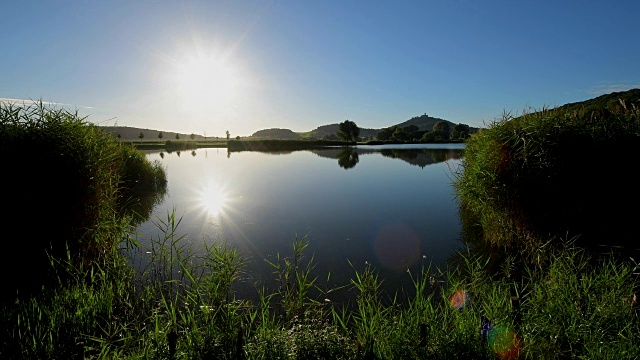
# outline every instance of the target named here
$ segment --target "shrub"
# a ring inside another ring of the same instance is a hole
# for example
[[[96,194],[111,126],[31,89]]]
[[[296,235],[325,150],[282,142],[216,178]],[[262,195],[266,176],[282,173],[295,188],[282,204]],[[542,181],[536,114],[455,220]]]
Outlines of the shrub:
[[[640,154],[640,111],[634,106],[622,106],[619,112],[606,108],[585,112],[579,109],[545,109],[515,117],[505,114],[488,128],[467,141],[462,171],[457,177],[455,187],[463,207],[468,209],[481,227],[485,240],[495,244],[510,244],[517,240],[536,239],[580,235],[584,241],[600,241],[604,236],[623,242],[632,238],[621,225],[632,221],[633,212],[627,210],[640,200],[640,194],[632,190],[639,179],[628,170],[628,161]]]
[[[122,240],[122,231],[126,224],[119,215],[123,196],[135,191],[143,180],[152,179],[161,183],[163,170],[156,165],[143,164],[143,158],[132,150],[119,144],[110,136],[73,111],[52,106],[46,106],[42,102],[22,106],[10,103],[0,103],[0,150],[7,156],[4,163],[5,169],[0,185],[12,193],[13,201],[2,208],[3,218],[8,225],[3,237],[7,253],[16,257],[19,263],[28,263],[32,266],[21,268],[17,276],[11,277],[5,294],[15,294],[15,289],[19,284],[22,289],[38,288],[41,283],[44,271],[50,267],[48,257],[66,258],[68,253],[76,264],[88,263],[106,253],[110,253],[110,248]],[[7,273],[17,274],[12,268],[15,262],[3,262],[2,269]],[[133,178],[134,171],[139,178]],[[133,159],[138,165],[132,166]]]

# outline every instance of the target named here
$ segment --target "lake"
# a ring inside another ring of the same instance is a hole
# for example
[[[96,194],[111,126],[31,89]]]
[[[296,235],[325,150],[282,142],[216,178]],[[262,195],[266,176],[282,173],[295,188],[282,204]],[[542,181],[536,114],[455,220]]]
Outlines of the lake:
[[[461,162],[464,144],[419,144],[415,145],[384,145],[268,153],[251,151],[229,152],[224,148],[204,148],[179,152],[147,152],[148,160],[159,160],[167,169],[168,191],[162,202],[155,207],[149,219],[137,228],[138,239],[143,243],[163,235],[153,222],[165,218],[173,211],[181,221],[177,233],[185,236],[185,241],[196,250],[202,248],[202,243],[220,241],[236,248],[249,260],[238,292],[250,297],[257,287],[275,285],[275,277],[265,259],[273,261],[278,254],[289,257],[291,242],[306,236],[310,243],[306,252],[308,260],[313,254],[319,283],[326,284],[327,274],[331,276],[327,286],[347,284],[354,275],[354,267],[360,271],[368,262],[377,270],[385,288],[390,291],[412,286],[407,270],[415,271],[424,266],[440,266],[464,246],[460,240],[461,224],[452,182]]]

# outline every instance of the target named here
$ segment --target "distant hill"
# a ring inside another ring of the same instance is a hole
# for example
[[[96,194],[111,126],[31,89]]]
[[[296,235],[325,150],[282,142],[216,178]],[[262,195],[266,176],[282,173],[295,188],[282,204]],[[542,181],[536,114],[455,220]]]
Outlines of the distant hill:
[[[268,129],[260,130],[252,134],[251,137],[266,139],[302,139],[302,136],[288,129],[271,128],[273,129]]]
[[[424,115],[414,117],[395,126],[402,127],[413,125],[417,126],[420,131],[431,131],[435,123],[442,121],[448,122],[451,128],[457,124],[450,121],[439,118],[432,117],[426,114],[422,114]]]
[[[411,118],[408,120],[395,125],[390,125],[389,127],[397,126],[402,127],[406,127],[410,125],[416,125],[420,131],[430,131],[433,129],[433,125],[439,121],[447,121],[452,129],[456,124],[448,120],[432,117],[426,114],[425,114]],[[298,133],[301,137],[306,138],[322,139],[324,137],[334,135],[338,132],[339,123],[334,124],[320,126],[315,129],[305,133]],[[360,128],[360,137],[366,138],[371,137],[375,138],[378,133],[381,129]],[[478,128],[471,128],[472,133],[476,132]]]
[[[317,128],[313,130],[308,133],[304,133],[305,137],[315,138],[320,139],[326,136],[334,135],[338,132],[339,126],[339,122],[334,124],[324,125]],[[376,129],[360,128],[360,132],[359,136],[364,137],[375,136],[379,130]]]
[[[435,123],[442,121],[448,122],[452,129],[456,124],[450,121],[439,118],[432,117],[424,113],[423,115],[415,117],[398,124],[388,126],[391,127],[395,126],[404,127],[412,125],[417,126],[420,131],[431,131]],[[324,125],[306,133],[297,133],[306,138],[317,138],[319,139],[328,136],[335,135],[337,132],[339,127],[339,123]],[[375,138],[378,132],[383,129],[360,128],[360,137],[371,137]],[[471,128],[472,133],[477,132],[478,128]]]

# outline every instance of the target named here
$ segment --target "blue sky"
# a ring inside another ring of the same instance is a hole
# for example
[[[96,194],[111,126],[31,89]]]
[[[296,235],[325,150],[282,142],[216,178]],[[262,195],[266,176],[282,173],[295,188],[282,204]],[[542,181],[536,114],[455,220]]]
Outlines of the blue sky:
[[[365,128],[382,128],[424,114],[474,126],[485,126],[505,111],[517,113],[528,107],[536,109],[589,99],[607,93],[640,87],[640,50],[637,26],[640,10],[639,0],[601,1],[492,0],[356,1],[117,1],[5,1],[0,2],[0,97],[6,101],[35,99],[78,110],[94,123],[223,136],[228,129],[232,136],[247,135],[264,128],[285,128],[300,132],[348,119]]]

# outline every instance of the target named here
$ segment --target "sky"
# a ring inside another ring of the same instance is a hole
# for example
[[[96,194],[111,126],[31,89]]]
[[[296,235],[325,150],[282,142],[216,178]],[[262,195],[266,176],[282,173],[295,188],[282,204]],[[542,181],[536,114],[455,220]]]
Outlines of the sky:
[[[424,114],[475,127],[486,127],[506,112],[516,113],[590,99],[603,94],[640,87],[640,43],[637,21],[640,16],[640,1],[546,0],[432,0],[412,1],[344,0],[302,1],[254,0],[128,1],[0,0],[0,102],[15,102],[36,100],[77,111],[90,122],[107,126],[128,126],[213,136],[248,136],[261,129],[282,128],[304,133],[320,126],[350,120],[362,128],[384,128]]]

